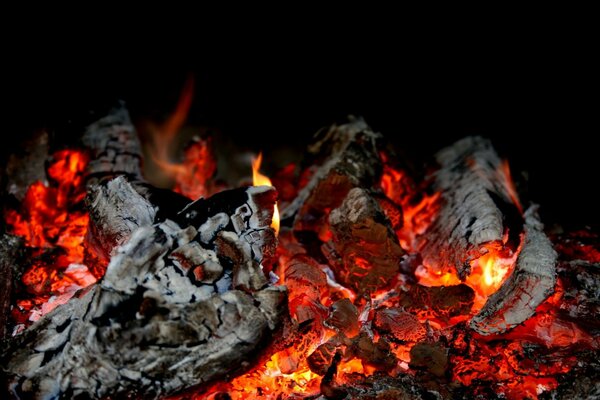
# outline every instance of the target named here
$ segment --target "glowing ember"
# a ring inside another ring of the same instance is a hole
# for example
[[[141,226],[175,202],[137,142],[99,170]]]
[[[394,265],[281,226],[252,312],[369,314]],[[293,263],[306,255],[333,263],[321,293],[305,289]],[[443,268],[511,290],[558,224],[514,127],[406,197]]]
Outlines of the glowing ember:
[[[17,322],[34,321],[60,304],[64,303],[78,290],[95,282],[99,276],[94,276],[84,264],[84,238],[87,231],[88,215],[83,206],[85,191],[83,176],[88,160],[84,153],[72,150],[63,150],[55,153],[47,172],[50,183],[36,182],[29,187],[19,210],[7,210],[6,221],[13,234],[23,237],[32,254],[32,262],[23,275],[22,281],[31,297],[17,300],[17,308],[12,311]]]
[[[253,183],[254,186],[260,186],[264,185],[268,186],[272,186],[271,181],[268,177],[264,175],[259,172],[262,161],[262,153],[259,153],[258,157],[252,161]],[[279,232],[280,222],[280,218],[278,208],[276,203],[275,205],[273,217],[271,226],[275,231],[277,235]]]

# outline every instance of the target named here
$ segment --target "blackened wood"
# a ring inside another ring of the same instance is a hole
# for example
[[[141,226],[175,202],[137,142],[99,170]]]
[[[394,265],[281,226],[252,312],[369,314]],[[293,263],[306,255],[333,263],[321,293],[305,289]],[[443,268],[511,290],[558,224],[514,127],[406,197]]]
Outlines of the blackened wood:
[[[496,293],[489,297],[486,303],[477,315],[473,317],[470,323],[470,327],[482,335],[486,335],[502,333],[524,322],[534,314],[537,307],[553,293],[556,280],[556,265],[557,255],[550,241],[543,231],[543,227],[537,215],[537,207],[533,206],[525,213],[526,220],[524,238],[521,251],[517,259],[513,272]]]
[[[423,235],[418,238],[418,245],[425,266],[436,271],[445,271],[455,269],[462,280],[470,274],[470,261],[481,256],[482,246],[491,242],[501,242],[506,228],[504,221],[510,217],[519,214],[518,207],[514,203],[509,185],[510,179],[501,165],[501,161],[489,140],[478,137],[467,137],[444,149],[437,154],[436,158],[441,167],[435,174],[435,188],[441,194],[438,214],[431,225]],[[522,229],[517,223],[510,233],[518,235]]]
[[[315,231],[326,223],[326,218],[329,210],[339,206],[349,190],[355,187],[371,188],[377,183],[380,176],[382,167],[378,149],[378,143],[381,139],[381,135],[372,131],[362,119],[354,119],[350,123],[338,126],[334,125],[315,143],[308,150],[315,155],[316,160],[313,166],[317,168],[307,184],[301,189],[297,196],[282,212],[282,221],[295,219],[295,230],[310,230]]]
[[[81,292],[78,297],[59,307],[10,341],[9,346],[2,351],[2,365],[15,392],[35,397],[85,396],[93,398],[137,394],[148,399],[171,394],[243,371],[268,343],[287,313],[285,288],[267,286],[265,278],[252,276],[262,273],[255,249],[261,246],[261,232],[269,231],[276,195],[271,187],[253,187],[245,190],[246,198],[225,221],[222,217],[207,219],[197,227],[190,225],[183,229],[173,221],[138,228],[112,258],[104,277],[99,283]],[[216,248],[219,238],[236,249],[237,255]],[[252,198],[268,210],[253,210]]]
[[[401,259],[405,253],[400,246],[396,235],[376,200],[363,189],[355,188],[350,191],[340,207],[332,211],[329,217],[329,221],[333,235],[333,249],[330,245],[324,248],[324,252],[333,267],[336,274],[341,283],[350,287],[362,295],[392,285],[399,272]]]
[[[0,238],[0,339],[4,338],[7,334],[8,320],[12,301],[13,279],[13,269],[18,260],[18,254],[22,245],[22,239],[8,234],[3,234]]]
[[[88,184],[92,185],[102,181],[111,179],[123,174],[131,181],[143,180],[140,166],[142,155],[141,148],[138,136],[124,103],[120,103],[105,116],[87,127],[82,137],[82,143],[90,152],[90,161],[87,168]]]

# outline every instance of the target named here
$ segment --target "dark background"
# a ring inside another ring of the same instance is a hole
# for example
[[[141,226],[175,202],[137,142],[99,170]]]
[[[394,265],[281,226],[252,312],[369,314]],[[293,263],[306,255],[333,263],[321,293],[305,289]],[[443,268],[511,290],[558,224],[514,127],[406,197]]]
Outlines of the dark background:
[[[135,119],[159,119],[172,110],[187,75],[192,72],[196,79],[196,93],[189,120],[192,125],[213,127],[243,147],[269,152],[280,144],[303,146],[318,128],[343,119],[348,114],[362,115],[375,130],[382,132],[416,160],[425,159],[440,148],[465,135],[478,134],[492,138],[501,155],[510,160],[513,174],[526,179],[529,198],[541,204],[544,221],[571,227],[600,224],[596,192],[598,183],[597,111],[591,101],[596,95],[590,86],[592,73],[586,61],[574,55],[539,57],[526,51],[516,54],[470,49],[464,53],[427,51],[417,55],[403,53],[401,48],[395,49],[389,58],[365,50],[333,48],[319,54],[260,55],[232,52],[226,56],[203,54],[201,49],[193,49],[199,57],[182,57],[180,52],[158,51],[115,58],[103,50],[86,57],[77,55],[76,49],[61,53],[32,51],[25,57],[11,58],[13,71],[6,75],[9,89],[2,94],[7,105],[2,156],[16,150],[19,140],[43,126],[61,138],[78,135],[82,125],[90,119],[89,110],[102,110],[119,98],[125,99]]]

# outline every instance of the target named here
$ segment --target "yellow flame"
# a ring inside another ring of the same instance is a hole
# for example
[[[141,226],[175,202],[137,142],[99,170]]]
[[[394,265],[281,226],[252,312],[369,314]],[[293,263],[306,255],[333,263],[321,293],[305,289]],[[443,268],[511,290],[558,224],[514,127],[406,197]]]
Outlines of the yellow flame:
[[[259,172],[262,161],[262,153],[259,153],[256,159],[252,160],[253,184],[255,186],[260,186],[264,185],[268,186],[272,186],[271,180],[266,176]],[[275,231],[276,235],[278,235],[280,226],[280,218],[278,208],[276,203],[274,209],[273,217],[271,226]]]

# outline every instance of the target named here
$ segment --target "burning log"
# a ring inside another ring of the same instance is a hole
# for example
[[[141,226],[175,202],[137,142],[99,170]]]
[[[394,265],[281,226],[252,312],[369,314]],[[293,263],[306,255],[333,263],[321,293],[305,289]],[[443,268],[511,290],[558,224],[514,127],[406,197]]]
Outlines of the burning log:
[[[550,241],[543,232],[543,227],[536,213],[538,207],[531,207],[525,214],[526,221],[525,226],[524,242],[513,272],[496,293],[491,296],[477,315],[473,317],[470,323],[471,328],[483,335],[502,333],[524,322],[534,314],[537,307],[553,293],[556,280],[555,268],[557,256]]]
[[[326,225],[326,218],[329,210],[338,207],[351,189],[357,187],[368,189],[373,187],[378,181],[382,167],[379,155],[377,142],[383,138],[380,134],[373,132],[362,119],[356,119],[347,124],[339,126],[334,125],[325,133],[323,137],[310,147],[309,151],[317,158],[316,164],[318,168],[309,181],[300,191],[297,196],[282,212],[282,220],[290,220],[295,217],[294,226],[295,230],[300,231],[306,230],[317,231]]]
[[[363,189],[356,188],[349,191],[341,206],[332,211],[329,217],[329,222],[334,236],[333,243],[324,247],[324,253],[334,267],[335,273],[344,284],[363,294],[391,285],[394,281],[394,277],[399,273],[401,259],[404,253],[393,230],[378,203]]]
[[[490,141],[479,137],[467,137],[444,149],[437,154],[436,158],[441,167],[435,174],[435,189],[441,193],[439,214],[425,233],[419,239],[419,249],[423,258],[424,265],[436,271],[445,272],[449,269],[455,269],[462,281],[470,274],[470,262],[485,253],[485,245],[496,242],[501,244],[506,230],[505,221],[520,220],[519,203],[513,188],[510,183],[510,179]],[[512,235],[520,233],[520,224],[510,225]]]
[[[272,332],[281,324],[286,310],[286,297],[284,288],[269,287],[258,264],[265,251],[254,251],[264,246],[261,240],[273,236],[263,232],[269,231],[276,195],[270,187],[253,187],[222,193],[221,198],[236,199],[217,208],[210,208],[218,202],[209,200],[193,203],[180,214],[184,221],[193,222],[183,229],[173,220],[137,229],[111,260],[103,279],[48,315],[8,343],[9,347],[3,350],[2,362],[15,396],[32,395],[37,397],[84,396],[95,398],[136,393],[148,397],[167,395],[241,371],[249,366],[249,362],[269,340]]]

